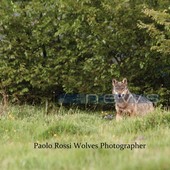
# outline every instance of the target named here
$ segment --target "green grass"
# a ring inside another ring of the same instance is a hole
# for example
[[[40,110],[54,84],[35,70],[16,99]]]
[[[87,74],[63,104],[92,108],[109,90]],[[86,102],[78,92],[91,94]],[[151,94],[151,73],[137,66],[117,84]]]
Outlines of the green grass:
[[[161,110],[157,110],[153,113],[143,118],[128,118],[120,122],[116,122],[115,119],[111,120],[104,120],[100,112],[89,112],[77,110],[66,110],[62,108],[53,110],[52,114],[46,116],[42,107],[26,106],[10,106],[6,114],[0,117],[0,169],[5,170],[40,170],[81,170],[79,169],[99,170],[108,169],[125,170],[129,169],[133,170],[137,169],[144,170],[168,170],[170,166],[170,112],[166,112]],[[136,142],[139,144],[146,144],[146,148],[140,149],[123,149],[123,150],[111,148],[110,149],[100,148],[101,142],[105,142],[108,144],[133,144]],[[74,143],[80,143],[88,145],[94,145],[94,148],[81,148],[77,149],[74,147]],[[52,145],[53,148],[42,148],[46,145]],[[55,143],[59,143],[61,148],[55,148]],[[39,143],[38,147],[34,149],[34,143]]]

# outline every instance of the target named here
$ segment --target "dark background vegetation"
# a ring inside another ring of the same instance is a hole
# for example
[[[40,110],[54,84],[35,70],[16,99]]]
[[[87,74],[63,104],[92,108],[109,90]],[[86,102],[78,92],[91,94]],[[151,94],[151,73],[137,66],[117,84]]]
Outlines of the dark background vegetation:
[[[40,0],[15,0],[11,1],[1,0],[0,11],[0,91],[4,101],[9,100],[15,103],[23,103],[27,102],[34,103],[43,102],[46,100],[53,101],[58,94],[65,93],[75,93],[86,94],[90,93],[103,94],[107,94],[111,93],[112,86],[111,82],[113,77],[121,81],[124,76],[128,79],[131,91],[140,94],[154,93],[160,95],[160,103],[170,106],[170,4],[169,0],[102,0],[50,0],[46,1]]]

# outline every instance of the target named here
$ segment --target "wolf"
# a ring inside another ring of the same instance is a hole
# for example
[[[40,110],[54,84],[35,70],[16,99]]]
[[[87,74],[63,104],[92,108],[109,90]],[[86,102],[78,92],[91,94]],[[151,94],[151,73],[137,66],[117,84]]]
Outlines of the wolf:
[[[129,91],[126,78],[125,78],[120,82],[115,79],[112,80],[112,84],[113,88],[112,93],[114,95],[116,114],[116,120],[118,121],[122,119],[126,115],[131,117],[134,116],[142,116],[148,114],[148,113],[153,111],[154,109],[153,103],[146,98],[140,95],[137,95],[133,94]]]

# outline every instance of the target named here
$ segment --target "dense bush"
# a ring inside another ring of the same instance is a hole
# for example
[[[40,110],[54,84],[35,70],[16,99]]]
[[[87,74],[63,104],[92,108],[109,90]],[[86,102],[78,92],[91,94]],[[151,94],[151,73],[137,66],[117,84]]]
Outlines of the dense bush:
[[[157,0],[149,1],[131,1],[83,0],[74,2],[70,0],[64,0],[34,1],[30,0],[26,1],[19,0],[11,1],[2,0],[0,10],[0,88],[2,96],[8,96],[15,102],[34,102],[43,101],[47,99],[51,100],[55,96],[60,93],[111,93],[111,80],[113,77],[118,78],[127,77],[130,82],[131,89],[137,93],[158,93],[163,97],[161,102],[165,104],[169,104],[170,91],[169,87],[170,83],[170,67],[169,48],[170,44],[169,37],[170,29],[170,24],[169,20],[170,16],[168,7],[169,1],[167,0],[162,2]]]

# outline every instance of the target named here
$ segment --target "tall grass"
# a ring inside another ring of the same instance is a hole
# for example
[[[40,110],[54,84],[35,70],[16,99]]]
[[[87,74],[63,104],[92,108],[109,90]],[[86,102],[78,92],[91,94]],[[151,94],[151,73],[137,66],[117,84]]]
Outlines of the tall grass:
[[[104,120],[100,112],[90,112],[71,109],[57,108],[52,111],[48,116],[44,114],[44,109],[45,108],[25,105],[26,106],[10,106],[6,114],[0,117],[0,152],[0,169],[9,170],[16,170],[20,169],[27,170],[41,169],[47,170],[60,169],[64,170],[89,169],[121,169],[119,170],[128,169],[163,169],[168,170],[170,166],[169,158],[170,154],[170,112],[164,111],[159,109],[145,117],[137,118],[128,118],[120,122],[116,122],[115,119],[111,120]],[[109,145],[116,144],[134,144],[135,142],[139,144],[146,144],[146,149],[141,149],[137,148],[132,150],[128,149],[121,150],[118,148],[82,148],[76,149],[73,143],[85,145],[99,145],[104,142]],[[55,143],[59,143],[61,147],[59,148],[47,148],[48,145],[55,146]],[[39,143],[38,147],[36,149],[34,143]],[[71,148],[65,147],[71,144]]]

